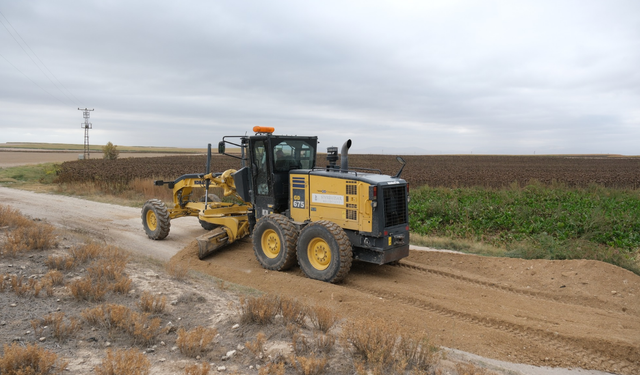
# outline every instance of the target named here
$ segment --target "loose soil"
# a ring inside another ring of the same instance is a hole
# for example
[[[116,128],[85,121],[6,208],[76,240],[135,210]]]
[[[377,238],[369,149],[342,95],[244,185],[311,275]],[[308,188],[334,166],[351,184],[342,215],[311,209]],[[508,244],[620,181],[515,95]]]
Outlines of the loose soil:
[[[602,262],[581,260],[559,261],[510,259],[438,252],[412,251],[410,256],[394,266],[380,266],[356,262],[343,284],[333,285],[307,279],[298,268],[288,272],[264,271],[255,259],[249,240],[228,247],[203,261],[198,260],[195,241],[181,250],[172,260],[200,272],[265,291],[303,299],[310,304],[319,304],[333,306],[346,318],[371,315],[397,321],[412,328],[429,333],[434,344],[454,348],[492,358],[541,366],[586,368],[625,374],[640,373],[640,277],[628,271]]]
[[[415,250],[397,265],[379,266],[356,262],[343,284],[333,285],[304,278],[298,267],[286,272],[264,271],[253,256],[251,239],[245,239],[218,252],[203,261],[197,259],[194,237],[204,233],[194,218],[174,219],[169,237],[164,241],[152,241],[145,236],[140,223],[139,209],[98,203],[72,198],[0,188],[0,201],[36,218],[42,218],[60,227],[130,250],[135,253],[171,261],[207,275],[263,291],[294,297],[312,305],[319,304],[334,307],[345,319],[369,314],[400,322],[405,326],[428,333],[435,344],[470,352],[489,358],[540,366],[585,368],[624,374],[640,374],[640,277],[630,272],[602,262],[580,260],[558,261],[508,259]],[[152,288],[166,288],[143,273]],[[206,321],[218,319],[210,311]]]

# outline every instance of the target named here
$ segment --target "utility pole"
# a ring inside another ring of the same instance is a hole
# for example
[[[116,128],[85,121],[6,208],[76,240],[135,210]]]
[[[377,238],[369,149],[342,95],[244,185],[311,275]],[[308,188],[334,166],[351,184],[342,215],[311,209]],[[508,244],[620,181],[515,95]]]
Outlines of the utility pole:
[[[94,109],[83,108],[85,109],[78,108],[78,110],[83,110],[83,113],[84,123],[81,123],[81,128],[84,128],[84,159],[90,159],[89,142],[89,129],[92,129],[92,123],[89,122],[90,115],[90,111],[94,111]]]

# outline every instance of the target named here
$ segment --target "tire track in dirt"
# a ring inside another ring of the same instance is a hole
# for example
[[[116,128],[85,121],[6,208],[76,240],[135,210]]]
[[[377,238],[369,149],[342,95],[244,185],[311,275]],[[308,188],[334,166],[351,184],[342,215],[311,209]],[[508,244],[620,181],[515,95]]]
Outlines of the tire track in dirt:
[[[548,293],[533,290],[521,289],[495,283],[496,282],[485,281],[453,273],[440,270],[409,261],[403,260],[394,266],[424,274],[431,274],[442,277],[448,278],[486,288],[502,291],[537,299],[552,301],[568,305],[573,305],[599,307],[607,303],[600,299],[593,297],[583,297],[576,301],[568,300],[566,298]]]
[[[492,358],[538,365],[594,369],[628,375],[640,373],[640,360],[637,345],[640,341],[640,320],[635,316],[615,311],[562,303],[553,299],[535,299],[528,295],[495,288],[488,288],[482,284],[396,266],[379,266],[356,261],[345,281],[340,284],[328,284],[306,278],[298,268],[283,272],[264,271],[255,259],[249,240],[219,252],[204,261],[197,260],[197,247],[195,243],[180,251],[173,259],[193,270],[271,293],[304,299],[306,303],[333,306],[343,318],[357,318],[371,314],[401,323],[419,331],[428,332],[436,344],[473,352]],[[478,274],[479,281],[487,281],[499,284],[507,280],[499,274],[506,271],[506,277],[512,277],[520,269],[510,269],[523,261],[462,255],[449,267],[441,265],[451,260],[451,254],[429,254],[432,263],[449,276],[462,272],[468,280],[474,280],[476,273],[470,272],[458,264],[460,259],[475,266],[482,261],[490,263],[493,267]],[[640,279],[634,274],[620,273],[615,281],[630,280],[628,293],[639,289]],[[562,274],[562,265],[573,265],[569,262],[528,261],[538,267],[555,268],[554,272]],[[616,275],[598,262],[589,277],[596,278],[604,274]],[[556,289],[559,296],[573,297],[574,288]],[[529,281],[515,281],[511,284],[515,290],[523,290]],[[624,297],[633,311],[638,310],[636,298]],[[413,251],[407,261],[419,260],[422,255]],[[590,278],[589,288],[595,288],[597,283]]]
[[[351,284],[349,288],[384,299],[390,300],[419,309],[486,328],[505,332],[553,349],[556,352],[561,352],[568,357],[572,356],[580,359],[577,364],[584,366],[589,365],[601,369],[609,369],[613,362],[611,357],[603,356],[591,349],[587,349],[576,343],[574,339],[560,335],[556,332],[550,332],[493,318],[478,316],[470,313],[454,310],[429,301],[409,296],[402,296],[398,294]],[[620,368],[624,370],[640,371],[640,368],[623,358],[615,358]],[[635,348],[623,347],[618,347],[613,352],[624,353]]]

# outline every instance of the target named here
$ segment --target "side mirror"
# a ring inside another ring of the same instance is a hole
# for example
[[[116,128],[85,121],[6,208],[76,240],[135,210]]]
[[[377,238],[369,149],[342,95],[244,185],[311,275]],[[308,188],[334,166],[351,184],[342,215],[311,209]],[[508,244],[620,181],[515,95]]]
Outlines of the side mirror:
[[[220,154],[224,154],[225,152],[225,143],[224,141],[220,141],[218,145],[218,153]]]

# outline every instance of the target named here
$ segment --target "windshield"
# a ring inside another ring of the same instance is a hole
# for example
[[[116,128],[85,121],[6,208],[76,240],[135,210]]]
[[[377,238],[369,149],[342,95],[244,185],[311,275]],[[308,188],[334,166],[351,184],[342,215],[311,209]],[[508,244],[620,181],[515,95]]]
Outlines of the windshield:
[[[305,141],[297,140],[286,140],[275,145],[273,149],[273,153],[275,164],[275,172],[282,172],[294,169],[310,169],[314,167],[315,161],[315,151],[314,147]]]

